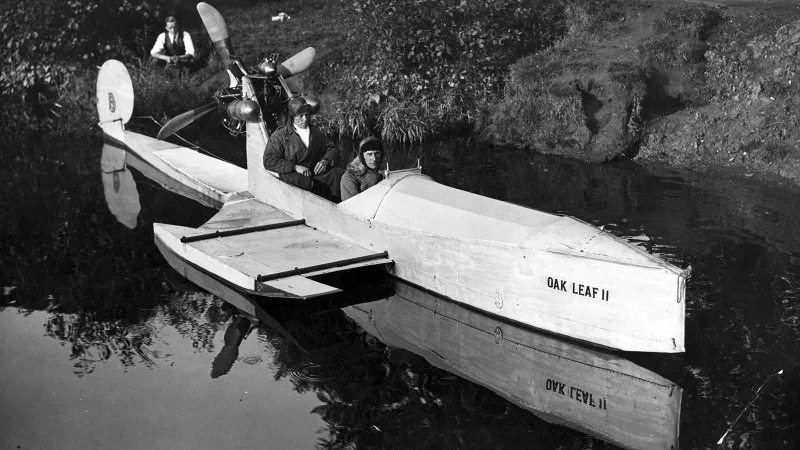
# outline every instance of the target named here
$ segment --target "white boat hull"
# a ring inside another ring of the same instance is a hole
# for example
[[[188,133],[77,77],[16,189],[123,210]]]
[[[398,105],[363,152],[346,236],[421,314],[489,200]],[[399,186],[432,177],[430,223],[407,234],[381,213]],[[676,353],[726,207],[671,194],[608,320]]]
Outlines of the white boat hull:
[[[245,170],[211,158],[205,159],[194,151],[123,130],[130,109],[119,107],[131,93],[126,89],[115,94],[108,83],[98,82],[98,106],[103,130],[109,138],[119,140],[145,160],[158,177],[176,181],[180,187],[217,207],[233,198],[251,197],[285,215],[287,219],[304,220],[305,225],[326,236],[322,240],[337,239],[364,256],[388,253],[392,275],[456,301],[517,322],[595,344],[628,351],[657,352],[684,352],[685,281],[688,273],[604,231],[573,218],[545,213],[444,186],[415,172],[394,174],[374,187],[338,205],[283,182],[263,168],[263,153],[268,136],[263,122],[247,122],[247,177],[242,177]],[[193,258],[195,264],[214,273],[229,274],[228,281],[240,286],[250,286],[254,276],[264,275],[251,267],[244,268],[224,259],[252,245],[252,241],[234,239],[220,252],[179,244],[179,234],[193,234],[156,223],[157,238],[183,258]],[[278,289],[306,298],[324,294],[326,287],[302,280],[297,274],[289,284]],[[255,256],[253,265],[275,276],[281,263],[265,251]],[[333,264],[321,249],[305,249],[307,267],[313,267],[325,255],[325,265]],[[254,99],[255,94],[247,76],[242,79],[243,98]],[[124,78],[117,63],[109,65],[111,79]],[[276,287],[282,280],[272,278],[270,283]],[[300,284],[307,286],[300,294]]]
[[[312,194],[281,182],[258,165],[264,147],[258,142],[262,135],[256,123],[248,128],[248,168],[251,192],[255,198],[325,232],[366,248],[387,251],[394,264],[392,273],[399,278],[459,302],[514,321],[602,346],[629,351],[674,353],[684,351],[685,283],[687,272],[599,229],[571,217],[554,215],[491,199],[442,185],[423,175],[410,174],[391,177],[365,192],[337,205]]]

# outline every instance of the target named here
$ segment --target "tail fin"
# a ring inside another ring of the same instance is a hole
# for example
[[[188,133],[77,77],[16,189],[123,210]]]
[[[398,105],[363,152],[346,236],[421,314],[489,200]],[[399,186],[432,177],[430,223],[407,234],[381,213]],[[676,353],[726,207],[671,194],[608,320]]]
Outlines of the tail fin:
[[[114,139],[124,142],[124,126],[130,119],[133,111],[134,97],[132,82],[128,72],[123,63],[112,59],[105,62],[99,70],[96,88],[99,125],[105,134]]]

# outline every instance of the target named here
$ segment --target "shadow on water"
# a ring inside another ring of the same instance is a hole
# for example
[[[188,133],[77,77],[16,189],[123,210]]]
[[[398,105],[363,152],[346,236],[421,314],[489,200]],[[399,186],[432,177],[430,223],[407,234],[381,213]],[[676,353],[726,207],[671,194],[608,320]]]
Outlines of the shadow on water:
[[[421,154],[424,172],[451,186],[546,211],[571,215],[606,229],[693,272],[688,284],[685,355],[613,354],[578,347],[488,318],[406,287],[395,288],[395,295],[343,307],[339,299],[323,305],[276,303],[260,304],[191,280],[239,309],[200,291],[167,266],[153,244],[152,222],[198,226],[215,212],[169,192],[106,155],[99,171],[97,148],[83,143],[57,143],[1,152],[1,183],[7,195],[1,197],[0,258],[1,308],[23,314],[46,312],[45,334],[67,345],[74,374],[91,381],[96,368],[117,360],[123,368],[153,367],[170,358],[157,345],[166,322],[195,347],[215,353],[204,375],[225,381],[259,358],[239,355],[239,347],[257,339],[272,360],[268,365],[274,380],[290,380],[296,392],[316,392],[319,401],[313,410],[328,426],[321,447],[336,448],[351,444],[363,448],[449,447],[516,448],[535,442],[542,448],[599,448],[606,444],[538,420],[534,414],[626,447],[652,448],[629,440],[633,435],[666,436],[663,413],[650,417],[626,403],[644,397],[670,403],[665,386],[680,386],[680,448],[712,448],[731,424],[725,447],[796,448],[800,417],[800,347],[800,235],[796,231],[800,214],[798,189],[746,178],[646,168],[634,164],[594,165],[504,149],[482,148],[465,139],[409,150],[389,149],[393,167],[413,165]],[[599,398],[616,407],[614,420],[642,421],[615,438],[597,424]],[[660,381],[641,385],[616,378],[631,371]],[[573,386],[590,395],[595,407],[574,399],[562,405]],[[569,366],[589,358],[591,365]]]

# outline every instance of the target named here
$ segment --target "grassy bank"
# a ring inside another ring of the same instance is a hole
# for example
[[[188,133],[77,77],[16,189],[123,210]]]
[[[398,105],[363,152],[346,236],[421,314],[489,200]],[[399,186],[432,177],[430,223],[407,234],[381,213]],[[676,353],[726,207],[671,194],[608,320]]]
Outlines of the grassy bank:
[[[389,141],[416,142],[446,132],[470,130],[502,92],[504,76],[509,63],[553,40],[560,6],[545,6],[517,0],[466,2],[441,2],[432,0],[282,1],[255,4],[232,0],[213,2],[228,21],[235,53],[246,65],[255,65],[267,55],[278,53],[281,60],[310,45],[319,50],[313,68],[292,82],[296,92],[318,94],[325,105],[319,119],[330,134],[360,137],[374,133]],[[3,123],[20,131],[67,133],[84,129],[75,122],[92,123],[94,114],[90,93],[97,67],[106,58],[122,59],[133,73],[138,112],[163,118],[198,105],[197,85],[219,66],[195,13],[182,6],[180,17],[199,42],[208,68],[187,80],[162,82],[145,64],[149,43],[160,30],[160,21],[170,8],[162,2],[135,25],[127,27],[125,36],[93,35],[83,37],[86,42],[75,52],[78,65],[65,68],[54,83],[41,65],[32,84],[46,87],[42,96],[28,88],[5,92],[5,97],[25,107],[3,109]],[[282,11],[292,18],[284,22],[271,22],[271,17]],[[68,121],[59,110],[70,110]],[[92,44],[103,52],[88,52]],[[34,53],[18,59],[35,59]],[[13,79],[7,85],[16,86]]]
[[[316,120],[332,135],[358,138],[372,134],[391,142],[417,142],[447,133],[478,132],[486,143],[526,148],[599,162],[623,158],[664,161],[672,165],[730,165],[776,173],[800,180],[800,162],[796,87],[800,80],[794,59],[800,45],[795,38],[800,29],[800,5],[788,1],[699,3],[682,1],[510,0],[465,2],[425,0],[274,1],[256,4],[239,0],[213,1],[228,22],[235,55],[250,67],[276,53],[280,61],[311,45],[317,49],[317,59],[309,71],[290,80],[295,93],[316,94],[324,105]],[[198,86],[220,68],[193,4],[162,0],[154,2],[114,0],[124,9],[103,15],[106,24],[97,31],[84,32],[102,7],[88,0],[74,0],[47,13],[44,28],[27,20],[28,31],[20,26],[3,28],[3,36],[14,53],[4,64],[0,118],[8,138],[32,133],[61,135],[91,133],[95,119],[93,90],[97,66],[108,57],[123,60],[132,72],[137,100],[135,113],[163,120],[207,102],[210,96]],[[146,65],[147,53],[166,13],[177,13],[194,37],[204,63],[203,69],[183,79],[170,78]],[[31,44],[45,35],[62,46],[40,47]],[[26,11],[5,7],[3,18],[10,20]],[[284,11],[291,19],[272,23],[271,17]],[[58,18],[73,17],[67,30]],[[38,8],[54,0],[34,0]]]

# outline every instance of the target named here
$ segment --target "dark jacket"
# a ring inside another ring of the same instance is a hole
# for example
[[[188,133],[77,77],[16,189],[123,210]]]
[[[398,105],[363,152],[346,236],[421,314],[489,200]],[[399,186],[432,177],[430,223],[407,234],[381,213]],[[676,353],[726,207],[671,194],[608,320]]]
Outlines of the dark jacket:
[[[337,163],[338,151],[320,129],[310,125],[309,147],[307,149],[291,123],[279,128],[269,137],[263,156],[264,169],[282,174],[287,174],[295,171],[295,165],[302,165],[313,171],[316,164],[322,159],[326,159],[334,164]]]
[[[384,179],[383,174],[377,170],[369,169],[360,158],[357,155],[348,165],[340,183],[341,195],[342,202],[351,197],[356,195],[370,188]]]

